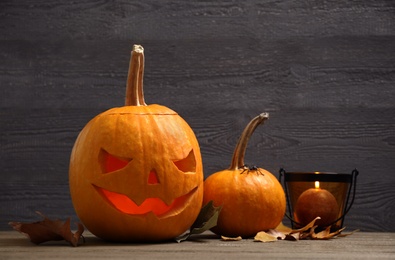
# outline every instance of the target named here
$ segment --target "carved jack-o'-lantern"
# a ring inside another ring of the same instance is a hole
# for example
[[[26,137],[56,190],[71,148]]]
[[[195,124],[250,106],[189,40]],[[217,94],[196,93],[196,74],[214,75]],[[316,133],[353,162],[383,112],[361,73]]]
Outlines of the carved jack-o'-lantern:
[[[193,223],[201,209],[203,196],[203,175],[201,155],[197,140],[191,128],[177,113],[166,107],[158,105],[145,105],[142,86],[144,63],[144,55],[142,46],[135,45],[132,52],[128,77],[125,106],[111,109],[93,118],[83,129],[76,140],[71,156],[69,174],[70,189],[74,207],[81,221],[93,234],[104,239],[118,241],[157,241],[176,237],[188,229]]]

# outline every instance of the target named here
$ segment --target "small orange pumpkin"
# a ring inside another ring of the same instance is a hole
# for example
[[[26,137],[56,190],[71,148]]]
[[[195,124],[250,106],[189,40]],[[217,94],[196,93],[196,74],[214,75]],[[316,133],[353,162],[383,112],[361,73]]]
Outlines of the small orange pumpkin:
[[[134,45],[131,55],[127,85],[125,106],[111,109],[96,116],[81,131],[74,145],[70,159],[69,178],[70,191],[75,211],[84,225],[95,235],[106,240],[121,241],[157,241],[173,238],[185,232],[194,222],[201,209],[203,196],[203,172],[201,155],[198,142],[191,128],[176,112],[166,107],[154,104],[146,105],[143,94],[144,53],[142,46]]]
[[[263,113],[251,120],[244,130],[235,148],[231,164],[229,168],[225,170],[217,172],[209,176],[204,182],[204,204],[212,200],[215,206],[222,206],[218,219],[217,226],[212,229],[216,234],[233,237],[239,236],[246,237],[254,236],[258,232],[278,227],[285,214],[286,206],[285,194],[281,185],[275,177],[269,171],[256,167],[247,167],[244,163],[244,157],[248,141],[250,137],[258,125],[268,118],[268,113]]]

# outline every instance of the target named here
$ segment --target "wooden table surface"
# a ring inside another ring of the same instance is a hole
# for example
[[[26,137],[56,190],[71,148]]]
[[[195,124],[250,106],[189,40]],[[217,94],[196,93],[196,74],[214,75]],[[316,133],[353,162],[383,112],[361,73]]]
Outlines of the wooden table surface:
[[[73,259],[86,259],[90,258],[101,259],[217,259],[333,259],[395,259],[395,233],[357,232],[349,236],[327,240],[307,240],[295,241],[255,242],[251,239],[244,239],[240,241],[224,241],[210,232],[195,236],[189,240],[181,243],[172,242],[153,244],[131,244],[109,243],[103,241],[88,233],[84,233],[85,243],[77,247],[71,247],[66,241],[51,242],[38,245],[32,244],[27,238],[15,231],[2,231],[0,235],[0,259]]]

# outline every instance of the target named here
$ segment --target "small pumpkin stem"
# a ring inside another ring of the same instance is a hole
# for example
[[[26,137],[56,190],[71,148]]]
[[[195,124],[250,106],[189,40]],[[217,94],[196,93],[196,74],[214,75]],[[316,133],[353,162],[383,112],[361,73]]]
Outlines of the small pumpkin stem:
[[[229,170],[236,170],[241,168],[245,166],[244,162],[244,158],[248,142],[252,134],[258,126],[259,125],[269,118],[269,114],[267,113],[261,113],[261,114],[252,119],[249,123],[245,128],[240,137],[234,151],[231,164],[229,168]]]
[[[127,81],[126,87],[126,91],[125,106],[146,106],[144,99],[143,86],[144,64],[144,48],[140,45],[133,45],[133,49],[131,53],[128,76]]]

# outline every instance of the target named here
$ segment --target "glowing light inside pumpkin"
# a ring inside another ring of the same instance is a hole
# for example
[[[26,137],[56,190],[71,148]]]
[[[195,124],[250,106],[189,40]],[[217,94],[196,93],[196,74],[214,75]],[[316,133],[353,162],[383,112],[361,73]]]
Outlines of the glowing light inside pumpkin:
[[[189,172],[196,172],[196,162],[194,153],[192,148],[187,157],[183,159],[174,161],[175,166],[181,171],[186,173]]]
[[[173,200],[169,206],[159,198],[149,198],[145,199],[141,205],[138,205],[134,202],[128,197],[126,195],[114,192],[95,186],[109,201],[113,206],[122,212],[127,214],[136,215],[141,215],[153,212],[156,216],[160,216],[172,212],[176,212],[182,210],[187,204],[189,199],[190,199],[197,189],[196,187],[188,193]]]
[[[141,215],[153,212],[156,216],[160,216],[179,211],[186,207],[187,202],[197,188],[195,188],[187,194],[174,199],[168,206],[164,201],[159,198],[146,198],[142,204],[138,205],[126,195],[101,188],[94,185],[101,195],[107,199],[115,208],[124,213],[134,215]],[[99,159],[102,165],[102,169],[103,173],[109,173],[117,171],[127,166],[127,164],[133,159],[124,158],[113,155],[102,149],[100,155]],[[196,173],[196,162],[193,148],[184,159],[173,161],[174,165],[181,171],[185,173]],[[156,172],[153,168],[148,175],[147,184],[152,185],[160,184],[160,180]]]
[[[315,181],[315,188],[318,189],[320,188],[320,184],[319,181]]]
[[[125,167],[132,159],[122,158],[112,155],[103,149],[101,151],[101,159],[103,171],[105,173],[113,172],[121,169]]]
[[[157,174],[154,170],[152,170],[149,175],[148,180],[148,184],[154,185],[155,184],[159,184],[159,180]]]

